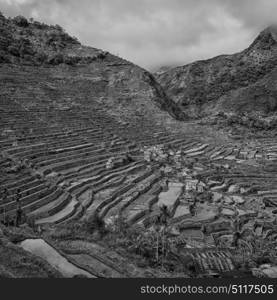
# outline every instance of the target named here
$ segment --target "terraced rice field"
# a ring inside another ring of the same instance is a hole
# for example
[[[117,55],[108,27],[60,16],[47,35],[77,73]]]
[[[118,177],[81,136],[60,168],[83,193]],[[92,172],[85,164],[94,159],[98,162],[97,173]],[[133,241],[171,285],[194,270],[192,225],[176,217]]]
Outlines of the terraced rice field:
[[[0,94],[0,168],[0,187],[2,195],[0,205],[1,218],[14,217],[19,200],[22,208],[27,217],[34,217],[37,225],[66,223],[76,220],[83,220],[97,212],[108,225],[120,215],[124,217],[130,226],[138,225],[147,228],[152,227],[152,220],[159,211],[161,203],[169,208],[169,223],[178,239],[186,241],[182,250],[185,255],[189,248],[199,249],[211,245],[206,253],[197,251],[192,255],[200,271],[229,271],[233,269],[230,253],[224,250],[212,250],[220,243],[231,238],[238,222],[242,233],[247,229],[252,231],[258,236],[276,243],[277,233],[276,221],[277,211],[277,140],[263,139],[249,145],[241,143],[220,144],[203,142],[199,137],[180,132],[173,133],[163,128],[148,128],[120,123],[104,111],[97,102],[91,101],[87,106],[59,109],[49,106],[43,95],[32,93],[36,98],[36,105],[30,105],[29,95],[21,92],[21,88],[13,86],[11,78],[14,74],[6,75],[5,88]],[[164,166],[155,162],[149,162],[144,159],[142,148],[161,144],[181,153],[182,161],[193,163],[167,176],[163,170]],[[210,194],[209,200],[200,198],[197,202],[194,215],[189,211],[193,193],[202,191]],[[251,252],[251,243],[244,242],[245,251]],[[112,159],[112,167],[108,168],[106,163]],[[175,186],[179,191],[172,191]],[[131,160],[126,159],[127,153]]]

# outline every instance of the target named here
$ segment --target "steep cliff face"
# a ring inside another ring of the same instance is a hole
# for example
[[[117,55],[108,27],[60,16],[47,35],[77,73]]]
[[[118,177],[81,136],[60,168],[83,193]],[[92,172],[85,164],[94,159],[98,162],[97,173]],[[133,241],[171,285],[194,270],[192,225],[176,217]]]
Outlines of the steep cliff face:
[[[277,30],[273,26],[263,31],[247,49],[239,53],[232,55],[223,55],[208,60],[198,61],[181,67],[173,68],[166,72],[155,75],[158,81],[166,91],[167,95],[182,107],[182,111],[194,117],[202,117],[219,111],[230,112],[237,112],[242,110],[246,112],[250,112],[257,111],[265,113],[274,112],[277,108],[276,80],[277,54]]]
[[[108,114],[112,115],[119,121],[131,123],[139,122],[143,123],[147,121],[150,126],[160,126],[168,120],[184,118],[183,114],[176,104],[167,97],[160,86],[149,72],[127,61],[102,50],[81,45],[77,39],[70,36],[59,26],[50,26],[34,21],[29,21],[23,17],[17,17],[9,20],[0,14],[0,74],[1,80],[6,82],[1,91],[12,98],[15,93],[23,95],[21,103],[26,108],[60,109],[64,107],[68,109],[82,106],[82,109],[93,110],[97,106],[102,108]],[[3,91],[11,84],[16,88]],[[31,93],[32,97],[25,97]]]

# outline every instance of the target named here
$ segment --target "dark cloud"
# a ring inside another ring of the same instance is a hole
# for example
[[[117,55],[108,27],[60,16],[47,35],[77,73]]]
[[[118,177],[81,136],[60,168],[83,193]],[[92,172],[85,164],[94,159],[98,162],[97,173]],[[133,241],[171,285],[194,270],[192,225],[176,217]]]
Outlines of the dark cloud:
[[[232,53],[247,47],[260,30],[274,22],[277,5],[277,0],[143,0],[27,0],[0,0],[0,9],[7,15],[12,16],[20,14],[40,20],[47,23],[62,25],[69,33],[79,38],[82,43],[110,51],[149,69],[164,65],[173,65],[184,64],[197,59],[207,58],[224,53]]]

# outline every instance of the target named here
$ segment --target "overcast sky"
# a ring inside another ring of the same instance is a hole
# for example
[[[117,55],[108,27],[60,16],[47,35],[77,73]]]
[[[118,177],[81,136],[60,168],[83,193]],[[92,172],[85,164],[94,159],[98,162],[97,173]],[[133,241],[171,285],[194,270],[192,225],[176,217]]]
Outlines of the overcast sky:
[[[208,58],[225,53],[233,53],[247,47],[262,29],[271,24],[276,19],[277,5],[277,0],[0,0],[0,10],[7,16],[23,15],[51,24],[59,24],[65,28],[68,33],[75,36],[84,44],[112,52],[150,70],[154,69],[160,66],[175,65],[182,65],[200,59]]]

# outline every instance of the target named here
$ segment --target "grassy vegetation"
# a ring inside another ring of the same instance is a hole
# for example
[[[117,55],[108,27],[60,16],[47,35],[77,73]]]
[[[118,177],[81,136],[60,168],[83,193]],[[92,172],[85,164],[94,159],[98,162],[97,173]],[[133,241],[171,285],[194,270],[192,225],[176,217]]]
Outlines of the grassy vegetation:
[[[59,242],[79,240],[96,243],[109,250],[115,251],[120,255],[125,258],[139,268],[150,270],[157,275],[162,274],[161,276],[176,276],[180,277],[195,276],[191,270],[191,262],[182,261],[177,254],[177,248],[175,244],[171,239],[166,228],[156,225],[156,229],[147,230],[137,226],[130,227],[123,219],[118,218],[113,226],[106,226],[99,217],[95,216],[84,222],[77,222],[59,226],[50,230],[46,233],[45,237],[51,240],[57,246]]]
[[[277,253],[276,248],[272,243],[272,241],[267,241],[263,238],[255,237],[251,242],[251,244],[253,251],[252,253],[245,253],[245,248],[239,247],[233,257],[237,270],[247,273],[250,269],[257,268],[261,265],[265,264],[276,265],[277,263]]]
[[[216,127],[217,129],[229,131],[232,135],[236,135],[248,137],[255,137],[267,135],[268,136],[274,136],[277,129],[277,119],[276,115],[272,115],[264,116],[260,114],[256,113],[249,114],[247,113],[228,113],[220,112],[215,116],[209,117],[201,120],[199,123],[203,125],[211,125]]]
[[[29,65],[60,65],[58,64],[76,65],[80,63],[90,63],[98,59],[103,59],[106,57],[106,53],[102,52],[80,56],[75,54],[73,55],[67,53],[67,49],[80,45],[79,41],[76,38],[69,35],[58,25],[48,25],[35,21],[32,19],[28,20],[21,16],[7,19],[2,15],[0,15],[0,23],[1,27],[0,32],[2,38],[3,44],[0,44],[0,63],[17,63]]]

